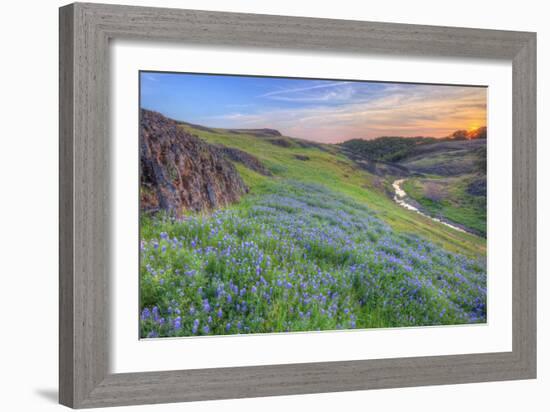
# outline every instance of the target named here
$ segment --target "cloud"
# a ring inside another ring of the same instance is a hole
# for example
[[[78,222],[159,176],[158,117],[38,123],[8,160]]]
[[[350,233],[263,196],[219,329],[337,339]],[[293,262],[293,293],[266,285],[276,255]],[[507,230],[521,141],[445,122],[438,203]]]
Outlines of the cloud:
[[[269,121],[265,114],[253,114],[235,112],[221,115],[207,116],[201,118],[207,121],[207,124],[211,124],[211,121],[217,121],[216,124],[220,124],[229,125],[228,127],[233,127],[237,126],[241,124],[256,123],[261,124]]]
[[[155,82],[159,82],[160,80],[159,78],[153,75],[147,74],[142,74],[144,80]]]
[[[274,91],[263,94],[262,97],[266,97],[271,96],[283,94],[302,92],[324,88],[329,88],[344,85],[352,83],[348,81],[340,81],[342,82],[326,83],[318,84],[311,86],[298,88],[284,89]]]
[[[257,113],[237,112],[211,118],[221,127],[267,127],[279,129],[283,134],[321,142],[336,142],[356,138],[372,138],[384,135],[417,136],[428,136],[443,137],[458,129],[468,128],[474,124],[480,126],[486,124],[486,88],[419,85],[391,85],[376,92],[367,93],[363,90],[355,90],[355,95],[339,105],[331,104],[328,98],[318,104],[295,108],[284,108],[272,109]],[[320,87],[311,86],[310,88],[292,89],[294,93],[299,93]],[[331,83],[329,87],[336,87],[337,83]]]
[[[325,83],[318,84],[306,87],[294,88],[277,90],[266,93],[258,97],[267,98],[273,100],[289,102],[317,102],[337,100],[346,100],[352,97],[354,93],[354,88],[350,85],[354,82],[342,81],[341,82]]]

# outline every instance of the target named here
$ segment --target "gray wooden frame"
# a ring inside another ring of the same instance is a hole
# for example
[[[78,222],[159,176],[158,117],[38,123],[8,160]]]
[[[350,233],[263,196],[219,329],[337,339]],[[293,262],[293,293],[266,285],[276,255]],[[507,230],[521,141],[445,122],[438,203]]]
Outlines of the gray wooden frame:
[[[293,17],[76,3],[60,8],[60,297],[59,394],[61,403],[76,408],[280,395],[535,378],[536,370],[536,34],[532,33]],[[109,40],[115,38],[182,42],[188,44],[221,45],[360,53],[411,54],[428,56],[493,58],[511,61],[513,66],[513,347],[511,352],[388,359],[120,374],[110,374],[107,336],[109,239],[108,188],[109,165],[108,122]]]

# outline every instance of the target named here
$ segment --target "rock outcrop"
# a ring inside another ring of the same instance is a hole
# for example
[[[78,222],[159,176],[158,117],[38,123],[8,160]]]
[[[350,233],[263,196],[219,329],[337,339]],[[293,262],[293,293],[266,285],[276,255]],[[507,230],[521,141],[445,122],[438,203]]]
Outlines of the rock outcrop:
[[[263,128],[261,129],[229,129],[228,132],[234,134],[243,134],[252,135],[258,137],[278,137],[282,136],[280,132],[275,129]]]
[[[252,155],[236,148],[228,147],[221,145],[217,146],[227,158],[233,161],[238,162],[250,169],[265,176],[272,176],[272,173],[261,163],[259,159]]]
[[[187,210],[196,211],[211,210],[237,201],[248,189],[232,163],[226,159],[221,150],[186,132],[179,127],[177,122],[156,112],[142,109],[140,123],[140,208],[145,211],[168,210],[178,215]]]
[[[290,140],[289,139],[282,138],[278,138],[274,139],[269,139],[268,142],[274,145],[286,148],[292,147],[292,144]]]

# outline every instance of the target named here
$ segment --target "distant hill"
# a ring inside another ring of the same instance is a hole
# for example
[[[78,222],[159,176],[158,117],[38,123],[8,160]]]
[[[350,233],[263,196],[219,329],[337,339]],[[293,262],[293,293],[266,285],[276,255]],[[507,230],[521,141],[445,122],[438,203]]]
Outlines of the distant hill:
[[[405,158],[397,163],[415,173],[430,174],[434,174],[442,176],[450,176],[461,175],[469,173],[485,173],[486,149],[486,139],[477,139],[473,140],[445,140],[427,144],[417,145],[410,150]]]
[[[408,201],[424,212],[481,236],[486,236],[486,150],[487,128],[483,127],[472,131],[459,130],[444,138],[422,137],[382,137],[371,140],[354,139],[338,145],[340,151],[364,170],[391,181],[400,178],[403,183],[403,188],[408,197]]]
[[[278,130],[269,128],[253,128],[249,129],[245,128],[229,129],[225,129],[213,128],[182,121],[176,122],[180,125],[185,125],[193,128],[193,129],[205,131],[212,133],[224,133],[252,135],[258,137],[281,137],[282,135]]]
[[[464,130],[457,130],[449,137],[455,140],[468,140],[487,139],[487,129],[485,126],[470,131]]]
[[[389,162],[393,163],[402,161],[418,152],[420,147],[427,145],[438,144],[446,142],[451,142],[471,140],[484,140],[487,136],[487,127],[481,127],[472,131],[458,130],[447,137],[441,138],[417,136],[418,137],[384,136],[372,140],[360,139],[352,139],[344,142],[339,145],[344,151],[356,155],[360,155],[366,159]]]
[[[316,148],[320,150],[335,153],[339,151],[336,145],[319,143],[313,141],[292,137],[284,136],[278,130],[269,128],[237,128],[231,129],[207,127],[183,121],[176,121],[179,126],[193,134],[197,134],[197,132],[204,132],[212,134],[212,136],[242,136],[258,138],[273,145],[285,148]]]
[[[436,142],[438,139],[425,137],[410,137],[384,136],[372,140],[354,139],[346,141],[340,144],[341,148],[356,155],[361,155],[367,159],[390,162],[397,162],[407,157],[415,146]]]
[[[282,135],[279,131],[275,129],[266,128],[263,128],[259,129],[228,129],[228,132],[234,134],[240,134],[253,135],[259,137],[281,137]]]

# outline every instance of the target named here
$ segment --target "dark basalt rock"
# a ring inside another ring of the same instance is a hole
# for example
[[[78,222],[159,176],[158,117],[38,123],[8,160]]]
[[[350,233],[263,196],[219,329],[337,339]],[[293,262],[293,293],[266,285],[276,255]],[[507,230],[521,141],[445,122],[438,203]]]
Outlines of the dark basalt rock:
[[[252,155],[236,148],[227,147],[222,145],[217,146],[222,153],[228,158],[233,161],[239,162],[248,168],[252,170],[265,176],[272,176],[272,173],[261,163],[259,159]]]
[[[209,210],[227,205],[237,201],[248,189],[232,163],[226,159],[221,150],[186,132],[179,127],[177,122],[156,112],[142,109],[140,123],[140,206],[143,211],[167,210],[179,215],[185,211],[200,211]]]
[[[269,142],[274,145],[286,148],[291,147],[292,145],[290,141],[286,139],[282,138],[280,139],[270,139]]]

